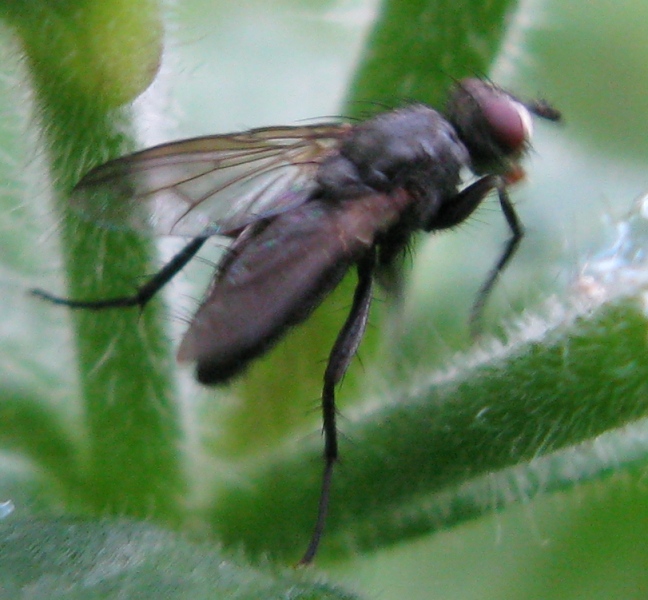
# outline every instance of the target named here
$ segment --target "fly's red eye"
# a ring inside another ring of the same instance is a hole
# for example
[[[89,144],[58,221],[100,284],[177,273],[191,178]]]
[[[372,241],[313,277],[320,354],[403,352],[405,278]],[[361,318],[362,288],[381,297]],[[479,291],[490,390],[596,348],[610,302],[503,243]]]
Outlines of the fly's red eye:
[[[492,134],[502,148],[509,152],[514,153],[522,151],[532,134],[532,124],[529,112],[522,104],[508,97],[502,96],[493,96],[481,99],[481,108],[483,116],[491,127]]]

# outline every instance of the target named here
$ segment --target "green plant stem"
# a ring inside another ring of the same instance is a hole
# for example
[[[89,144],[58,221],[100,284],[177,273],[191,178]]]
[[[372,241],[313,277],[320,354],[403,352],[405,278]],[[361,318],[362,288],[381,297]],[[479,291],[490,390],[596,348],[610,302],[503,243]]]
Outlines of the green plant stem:
[[[68,293],[72,298],[94,298],[131,293],[142,275],[151,272],[153,249],[149,239],[135,233],[103,230],[79,217],[69,206],[69,192],[81,176],[94,166],[133,147],[128,115],[118,107],[132,100],[148,86],[157,69],[161,45],[161,29],[158,3],[150,0],[131,2],[115,0],[108,2],[31,3],[4,8],[5,15],[18,34],[31,79],[42,130],[60,230]],[[180,420],[174,393],[170,353],[157,301],[140,314],[137,309],[102,312],[75,311],[73,320],[87,430],[86,471],[78,477],[82,489],[69,490],[71,504],[87,510],[152,517],[174,522],[180,519],[178,500],[184,487],[180,464]]]
[[[385,3],[379,20],[370,36],[364,58],[356,73],[348,98],[348,109],[357,116],[367,109],[364,103],[369,100],[398,104],[410,100],[429,103],[434,106],[442,106],[448,88],[454,79],[487,72],[501,45],[509,14],[518,4],[512,0],[500,0],[485,2],[479,0],[443,1],[415,0],[404,2],[393,1]]]

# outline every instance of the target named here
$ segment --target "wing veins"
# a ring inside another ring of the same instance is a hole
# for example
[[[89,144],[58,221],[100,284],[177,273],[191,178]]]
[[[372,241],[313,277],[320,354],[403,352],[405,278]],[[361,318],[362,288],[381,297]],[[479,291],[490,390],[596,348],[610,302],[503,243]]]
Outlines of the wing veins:
[[[316,164],[317,161],[308,160],[299,162],[293,161],[284,165],[278,165],[287,151],[301,147],[305,144],[294,144],[293,146],[282,148],[260,149],[259,153],[265,151],[266,156],[259,157],[248,152],[239,153],[240,158],[249,158],[235,163],[231,162],[224,165],[213,160],[214,166],[209,169],[188,177],[179,180],[171,184],[149,189],[143,193],[135,193],[132,197],[141,199],[163,191],[168,190],[199,179],[220,170],[236,167],[273,157],[277,159],[264,168],[255,172],[243,173],[239,176],[228,180],[222,185],[194,203],[194,206],[202,202],[210,196],[221,192],[231,185],[244,181],[246,178],[251,180],[272,170],[271,169],[310,164]],[[143,165],[137,169],[132,169],[132,172],[138,173],[168,165],[160,164],[158,165]],[[88,182],[94,184],[113,179],[115,175],[107,175],[106,177]],[[202,161],[193,159],[180,162],[174,164],[181,164]]]
[[[195,231],[237,231],[243,226],[261,218],[278,214],[306,201],[315,184],[314,173],[318,164],[335,149],[345,129],[337,124],[317,127],[267,128],[223,136],[209,136],[165,144],[108,162],[87,173],[75,187],[76,205],[104,224],[129,225],[137,229],[152,226],[157,232],[190,235]],[[196,210],[196,219],[189,213]],[[92,195],[93,203],[85,201]]]
[[[286,168],[288,166],[294,166],[300,164],[309,164],[308,162],[298,163],[291,163],[291,165],[283,165],[279,159],[275,159],[274,163],[270,164],[263,169],[259,170],[252,174],[248,173],[244,173],[238,177],[230,179],[222,185],[216,188],[211,190],[193,202],[190,200],[186,203],[190,206],[180,215],[176,221],[176,226],[192,210],[197,206],[213,196],[220,193],[229,187],[247,179],[251,181],[255,178],[265,175],[275,170]],[[250,205],[253,206],[262,197],[263,193],[276,183],[281,175],[271,181],[254,195]],[[197,179],[201,176],[185,180],[179,183],[159,189],[158,191],[165,189],[171,189],[180,194],[186,196],[179,186],[193,179]],[[215,169],[213,169],[201,175],[202,176],[212,173]],[[150,195],[157,192],[150,192],[142,196]],[[292,180],[296,179],[293,175]],[[138,195],[134,197],[142,197]]]

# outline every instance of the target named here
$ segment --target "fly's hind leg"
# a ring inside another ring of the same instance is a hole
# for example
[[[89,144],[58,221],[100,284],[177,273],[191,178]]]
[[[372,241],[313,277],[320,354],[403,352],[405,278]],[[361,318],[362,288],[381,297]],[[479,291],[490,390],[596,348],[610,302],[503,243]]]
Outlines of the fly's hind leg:
[[[316,521],[308,547],[299,564],[309,564],[314,558],[323,534],[328,508],[333,470],[338,458],[338,435],[336,423],[335,388],[344,375],[359,346],[366,327],[372,296],[372,285],[375,267],[375,252],[373,249],[357,264],[358,280],[350,312],[332,348],[325,373],[322,397],[322,408],[324,443],[324,469]]]
[[[199,237],[192,240],[157,273],[148,281],[144,284],[132,295],[98,300],[77,300],[60,297],[40,289],[33,289],[29,292],[33,295],[53,303],[75,309],[101,310],[113,308],[138,306],[142,309],[163,286],[167,284],[197,253],[209,237]]]

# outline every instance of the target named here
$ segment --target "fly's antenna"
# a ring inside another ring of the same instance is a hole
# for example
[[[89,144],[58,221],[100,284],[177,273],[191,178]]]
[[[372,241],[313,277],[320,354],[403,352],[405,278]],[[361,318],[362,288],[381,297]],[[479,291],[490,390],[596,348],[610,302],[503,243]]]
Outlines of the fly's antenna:
[[[523,104],[529,111],[538,117],[554,122],[563,122],[562,113],[546,100],[541,98],[526,102]]]

